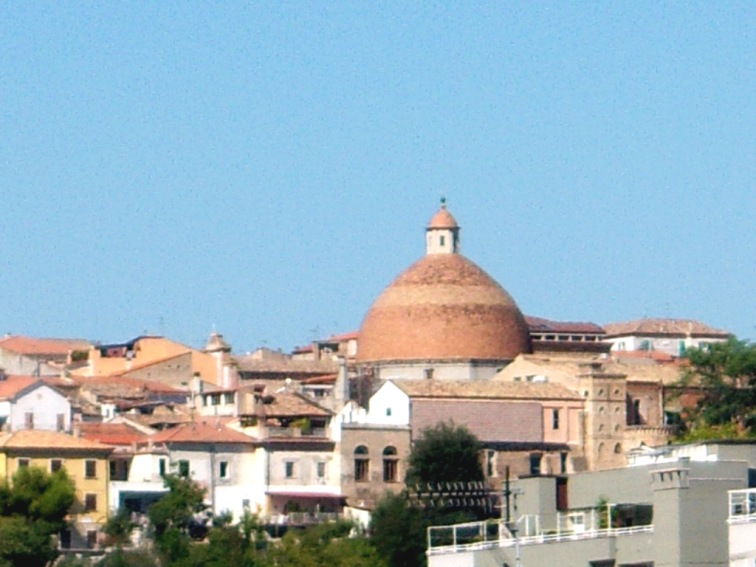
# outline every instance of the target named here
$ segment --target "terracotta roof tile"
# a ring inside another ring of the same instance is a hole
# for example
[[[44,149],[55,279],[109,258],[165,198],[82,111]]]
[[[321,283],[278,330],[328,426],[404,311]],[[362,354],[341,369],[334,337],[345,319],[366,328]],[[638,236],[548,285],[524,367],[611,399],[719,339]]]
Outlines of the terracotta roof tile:
[[[156,443],[234,443],[251,444],[256,441],[254,438],[222,425],[219,420],[217,424],[204,421],[199,421],[177,426],[157,433],[150,439]]]
[[[549,399],[572,400],[582,399],[578,393],[560,384],[550,383],[537,383],[513,382],[496,380],[488,381],[450,380],[421,380],[406,379],[391,381],[405,393],[412,398],[439,398],[499,400],[508,399],[541,400]]]
[[[326,409],[299,393],[286,391],[273,393],[274,400],[270,403],[264,405],[265,417],[322,417],[331,416],[333,413]]]
[[[337,362],[332,360],[296,360],[283,356],[279,357],[261,358],[256,358],[252,355],[246,355],[237,358],[238,366],[240,372],[253,373],[275,373],[284,374],[289,373],[297,375],[306,374],[318,375],[319,374],[330,374],[336,372],[338,368]]]
[[[103,422],[99,423],[93,422],[82,422],[79,426],[82,438],[93,440],[102,443],[110,445],[130,445],[145,439],[149,436],[140,430],[125,423],[119,423]]]
[[[698,336],[726,338],[731,334],[727,331],[714,328],[698,321],[687,319],[654,319],[650,318],[624,322],[610,323],[603,326],[608,336],[641,335],[669,335],[681,337],[690,336]]]
[[[88,350],[92,344],[88,341],[81,339],[36,338],[20,335],[12,335],[0,339],[0,348],[12,351],[21,354],[30,355],[67,356],[70,351],[75,350]]]
[[[87,439],[53,431],[26,429],[7,434],[0,438],[0,447],[16,449],[47,449],[81,451],[97,451],[105,453],[112,451],[112,447]]]
[[[4,380],[0,380],[0,400],[10,400],[15,399],[17,395],[30,388],[38,383],[44,383],[40,378],[28,376],[7,376]]]
[[[578,334],[599,334],[603,335],[605,331],[600,325],[589,322],[572,322],[554,321],[538,317],[530,316],[525,316],[525,319],[531,332],[577,333]]]

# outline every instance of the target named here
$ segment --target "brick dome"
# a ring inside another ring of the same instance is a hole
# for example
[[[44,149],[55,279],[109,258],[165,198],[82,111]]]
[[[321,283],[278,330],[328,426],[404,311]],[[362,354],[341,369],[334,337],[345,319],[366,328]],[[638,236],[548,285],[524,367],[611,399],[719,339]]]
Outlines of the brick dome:
[[[531,351],[527,324],[521,312],[512,298],[498,283],[476,264],[459,254],[446,254],[428,254],[399,275],[381,294],[367,313],[360,330],[357,360],[363,362],[466,360],[510,360],[521,353]]]

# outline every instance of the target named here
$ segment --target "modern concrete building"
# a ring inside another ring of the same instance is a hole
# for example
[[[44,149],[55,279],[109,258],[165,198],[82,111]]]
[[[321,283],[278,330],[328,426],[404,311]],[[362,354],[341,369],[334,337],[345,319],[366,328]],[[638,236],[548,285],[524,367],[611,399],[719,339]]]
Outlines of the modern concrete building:
[[[429,567],[503,566],[540,566],[545,565],[611,567],[687,567],[752,565],[756,547],[749,538],[756,518],[756,499],[749,487],[749,477],[753,477],[752,451],[744,445],[744,452],[725,450],[729,460],[707,458],[695,460],[689,456],[641,464],[637,466],[558,477],[522,478],[515,482],[510,500],[511,523],[501,521],[430,528],[429,533]]]

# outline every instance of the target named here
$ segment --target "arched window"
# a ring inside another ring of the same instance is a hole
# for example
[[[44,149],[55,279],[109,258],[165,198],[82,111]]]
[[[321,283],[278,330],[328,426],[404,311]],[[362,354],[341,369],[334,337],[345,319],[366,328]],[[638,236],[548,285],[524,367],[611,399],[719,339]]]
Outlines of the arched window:
[[[356,482],[365,482],[369,481],[369,452],[367,446],[361,445],[354,450],[354,473]]]
[[[387,446],[383,451],[383,481],[390,483],[397,482],[398,473],[397,472],[398,457],[396,448],[392,446]]]
[[[621,454],[622,452],[622,448],[621,443],[616,443],[614,447],[614,453],[617,454]]]

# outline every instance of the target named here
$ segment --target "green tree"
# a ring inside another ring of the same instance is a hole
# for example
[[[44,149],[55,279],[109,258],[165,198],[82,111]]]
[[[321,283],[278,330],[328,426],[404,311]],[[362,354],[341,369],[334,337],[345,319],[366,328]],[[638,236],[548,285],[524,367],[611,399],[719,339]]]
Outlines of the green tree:
[[[465,427],[456,425],[452,422],[442,422],[433,427],[423,430],[421,438],[416,442],[411,451],[406,479],[408,485],[424,483],[482,481],[484,477],[480,459],[480,440]]]
[[[129,543],[131,533],[137,525],[131,519],[131,515],[127,509],[122,509],[117,512],[118,513],[109,517],[102,531],[108,536],[108,545],[122,546]]]
[[[370,530],[372,543],[378,551],[379,555],[385,559],[390,567],[421,567],[427,564],[425,555],[428,521],[423,510],[410,500],[406,493],[395,494],[388,492],[380,499],[371,517]]]
[[[66,527],[65,517],[74,501],[74,484],[63,469],[52,474],[35,467],[26,467],[18,470],[10,482],[0,485],[0,565],[22,565],[32,567],[43,566],[56,557],[57,552],[53,536]]]
[[[380,558],[377,550],[364,535],[353,534],[354,526],[349,522],[337,522],[308,527],[304,530],[290,530],[277,545],[270,547],[264,565],[274,567],[386,567],[386,562]]]
[[[694,408],[687,408],[682,416],[686,430],[684,437],[688,439],[706,437],[740,437],[756,435],[756,344],[732,338],[726,342],[709,344],[701,348],[687,350],[686,355],[690,365],[678,385],[684,390],[694,388],[701,392]]]
[[[206,508],[203,502],[204,498],[204,491],[189,479],[176,475],[166,475],[164,479],[165,486],[169,489],[168,493],[150,507],[148,514],[154,534],[155,545],[163,562],[169,565],[189,556],[191,540],[190,529],[196,524],[195,517]]]

